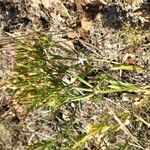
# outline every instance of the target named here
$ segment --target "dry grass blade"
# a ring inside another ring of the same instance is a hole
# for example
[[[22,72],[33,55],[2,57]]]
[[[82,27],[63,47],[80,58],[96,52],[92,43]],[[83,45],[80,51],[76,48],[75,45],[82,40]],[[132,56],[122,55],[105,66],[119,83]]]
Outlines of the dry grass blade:
[[[135,114],[134,115],[135,117],[146,125],[148,126],[149,129],[150,127],[150,123],[149,123],[146,121],[141,117]]]
[[[113,108],[111,108],[107,105],[109,112],[110,116],[111,114],[112,116],[117,122],[120,126],[121,129],[130,137],[131,137],[131,139],[138,145],[136,146],[144,150],[144,148],[138,143],[138,139],[131,134],[131,133],[127,128],[117,116],[112,109]]]

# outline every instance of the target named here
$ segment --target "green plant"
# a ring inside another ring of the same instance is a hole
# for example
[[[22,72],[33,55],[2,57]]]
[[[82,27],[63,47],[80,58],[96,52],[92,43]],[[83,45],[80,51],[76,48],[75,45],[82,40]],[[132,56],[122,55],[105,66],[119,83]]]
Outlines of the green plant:
[[[124,41],[126,44],[133,45],[141,43],[142,39],[141,34],[143,32],[141,32],[136,29],[133,29],[135,28],[128,26],[130,25],[125,25],[124,29],[122,34],[123,36]]]
[[[11,80],[12,88],[16,90],[14,97],[15,101],[19,102],[27,107],[27,114],[33,110],[41,106],[46,105],[50,107],[52,111],[51,113],[54,114],[61,107],[67,103],[74,102],[79,102],[89,100],[94,101],[102,99],[105,95],[112,95],[118,93],[131,93],[137,95],[143,95],[144,97],[143,101],[147,104],[149,98],[150,92],[150,88],[148,87],[136,85],[132,83],[123,82],[115,78],[113,71],[123,70],[138,71],[145,70],[139,66],[133,65],[125,65],[105,60],[99,60],[99,58],[90,57],[83,53],[78,53],[75,51],[69,52],[64,49],[61,50],[68,54],[68,56],[63,55],[52,50],[53,46],[54,47],[58,45],[53,41],[51,37],[37,33],[36,33],[30,41],[17,41],[16,60],[16,66],[14,70],[14,74]],[[121,110],[117,109],[119,111],[117,112],[112,111],[108,105],[108,110],[100,116],[101,120],[96,123],[91,124],[85,135],[80,136],[80,138],[73,137],[74,144],[72,144],[72,150],[83,149],[86,143],[87,143],[94,138],[97,138],[100,146],[108,146],[105,141],[112,138],[123,131],[127,133],[129,137],[125,143],[121,142],[116,146],[114,148],[126,149],[126,147],[131,147],[130,141],[134,142],[136,146],[142,147],[137,140],[127,129],[126,125],[130,124],[132,116],[132,111],[136,110],[139,108],[134,106],[134,109],[130,111]],[[99,61],[104,62],[110,64],[111,62],[114,66],[107,71],[102,71],[97,73],[91,78],[87,78],[88,75],[94,71],[95,67],[94,65],[95,61]],[[58,142],[54,139],[50,139],[50,140],[39,142],[31,147],[31,149],[38,148],[43,150],[50,149],[57,149]],[[142,118],[138,117],[142,122],[149,126],[149,123]],[[64,133],[70,132],[67,128]],[[65,146],[61,149],[66,149],[69,147]],[[69,135],[73,133],[69,133],[68,137],[73,138]],[[80,64],[81,58],[84,60]],[[134,39],[129,41],[132,42],[136,40]],[[67,53],[72,53],[72,56],[71,56]]]

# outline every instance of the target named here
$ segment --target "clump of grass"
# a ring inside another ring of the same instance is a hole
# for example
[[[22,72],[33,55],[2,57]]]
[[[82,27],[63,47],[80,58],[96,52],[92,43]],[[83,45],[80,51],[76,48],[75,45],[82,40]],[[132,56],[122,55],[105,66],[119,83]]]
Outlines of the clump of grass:
[[[63,81],[62,79],[67,73],[68,68],[69,67],[64,64],[59,63],[58,61],[61,60],[61,56],[52,55],[48,53],[47,48],[51,47],[53,43],[51,38],[38,34],[36,37],[36,43],[30,45],[23,43],[19,41],[17,43],[17,48],[18,48],[16,57],[17,63],[15,69],[14,77],[12,80],[13,85],[15,85],[14,88],[17,89],[16,93],[16,97],[19,98],[19,101],[27,105],[29,111],[35,108],[48,102],[50,106],[51,105],[52,105],[57,108],[67,100],[71,94],[75,94],[72,92],[72,88]]]
[[[55,54],[50,51],[52,47],[56,46],[51,37],[39,34],[36,34],[31,40],[30,42],[25,42],[17,41],[16,62],[16,66],[14,69],[14,74],[11,80],[12,86],[16,91],[14,98],[20,103],[26,106],[28,110],[27,113],[28,113],[40,106],[46,105],[50,107],[53,114],[63,105],[67,103],[83,101],[90,100],[94,101],[101,98],[105,95],[110,95],[116,93],[133,93],[139,95],[144,95],[145,99],[143,101],[147,102],[147,100],[150,94],[150,88],[137,85],[120,81],[113,76],[112,71],[121,70],[119,69],[134,71],[141,70],[141,68],[137,66],[115,66],[106,72],[97,73],[94,78],[87,79],[87,75],[93,72],[95,58],[88,57],[88,56],[80,53],[75,57],[66,57],[59,54]],[[87,134],[82,136],[79,140],[74,139],[74,144],[72,144],[72,148],[66,146],[64,149],[73,149],[71,150],[83,149],[88,142],[94,138],[98,139],[99,147],[108,147],[112,144],[105,144],[111,139],[115,136],[120,134],[122,131],[127,133],[128,137],[125,143],[121,142],[114,146],[114,148],[129,148],[134,145],[141,148],[142,147],[138,142],[138,141],[129,131],[126,127],[131,121],[132,112],[124,110],[125,109],[120,108],[115,111],[108,106],[107,110],[100,117],[100,122],[91,124],[87,132]],[[43,141],[38,143],[31,147],[31,149],[57,149],[57,136],[56,139],[51,139],[47,141]],[[133,43],[137,41],[133,32],[127,39],[129,43]],[[78,63],[72,63],[72,61],[77,61],[84,56],[85,60],[82,64]],[[70,63],[65,63],[65,60],[70,61]],[[103,61],[106,63],[112,63],[107,61]],[[147,122],[143,119],[140,119],[144,122]]]
[[[28,148],[28,150],[38,149],[39,150],[52,150],[56,149],[56,147],[57,141],[53,140],[54,139],[50,140],[51,139],[48,140],[44,140],[33,145]]]

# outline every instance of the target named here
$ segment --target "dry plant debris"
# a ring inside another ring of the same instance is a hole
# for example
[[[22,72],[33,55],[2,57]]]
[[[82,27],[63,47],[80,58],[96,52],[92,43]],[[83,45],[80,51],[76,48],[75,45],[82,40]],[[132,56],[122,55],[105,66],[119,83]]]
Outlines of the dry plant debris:
[[[150,10],[150,4],[148,0],[53,0],[32,0],[28,1],[24,0],[0,0],[0,121],[0,149],[5,150],[89,150],[114,149],[126,150],[129,149],[138,150],[142,149],[149,150],[150,146],[150,136],[149,132],[150,124],[150,41],[150,20],[149,16]]]

